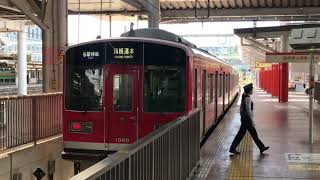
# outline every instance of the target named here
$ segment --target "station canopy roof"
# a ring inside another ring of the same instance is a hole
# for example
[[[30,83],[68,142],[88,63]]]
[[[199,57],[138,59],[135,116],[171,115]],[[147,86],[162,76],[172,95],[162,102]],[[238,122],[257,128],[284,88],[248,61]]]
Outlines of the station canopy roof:
[[[0,5],[0,21],[1,19],[12,20],[26,20],[27,17],[21,12],[17,10],[12,8],[2,7]]]
[[[224,21],[273,20],[320,20],[320,0],[159,0],[161,12],[161,22],[172,22],[205,21]],[[100,14],[98,13],[108,14],[139,15],[146,17],[147,13],[145,5],[155,6],[154,2],[158,0],[66,0],[68,3],[69,14]],[[12,0],[0,0],[0,19],[17,20],[27,19],[25,15],[16,9],[10,2]],[[41,7],[42,0],[20,0],[29,3],[31,7],[30,10],[34,10],[33,6],[37,6]]]

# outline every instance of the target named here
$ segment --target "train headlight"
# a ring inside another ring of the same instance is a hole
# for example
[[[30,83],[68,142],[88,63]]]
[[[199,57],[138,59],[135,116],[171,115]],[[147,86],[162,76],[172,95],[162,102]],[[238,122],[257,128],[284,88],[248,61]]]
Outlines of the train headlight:
[[[93,123],[91,122],[69,122],[69,132],[74,133],[92,133],[93,131]]]

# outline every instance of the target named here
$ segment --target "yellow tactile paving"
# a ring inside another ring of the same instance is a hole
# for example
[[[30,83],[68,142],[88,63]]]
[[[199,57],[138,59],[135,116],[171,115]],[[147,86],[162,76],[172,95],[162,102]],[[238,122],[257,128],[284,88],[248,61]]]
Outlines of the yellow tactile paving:
[[[231,162],[228,176],[228,180],[252,180],[253,178],[253,163],[252,154],[253,156],[252,147],[252,138],[251,138],[249,133],[247,132],[245,136],[239,145],[238,149],[240,150],[241,154],[239,155],[233,155],[231,159]]]

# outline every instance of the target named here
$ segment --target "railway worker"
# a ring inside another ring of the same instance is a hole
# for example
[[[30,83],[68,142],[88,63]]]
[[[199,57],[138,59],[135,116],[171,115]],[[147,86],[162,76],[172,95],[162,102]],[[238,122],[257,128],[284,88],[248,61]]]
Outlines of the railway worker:
[[[253,120],[253,103],[251,100],[250,95],[252,95],[253,91],[253,84],[251,83],[243,87],[244,88],[244,92],[242,95],[241,103],[240,108],[241,122],[241,126],[238,132],[233,141],[229,151],[230,153],[239,154],[241,153],[235,149],[237,148],[237,147],[243,138],[248,129],[255,143],[258,147],[260,149],[260,153],[262,153],[266,150],[269,149],[269,146],[265,146],[259,138],[255,128],[255,124]]]

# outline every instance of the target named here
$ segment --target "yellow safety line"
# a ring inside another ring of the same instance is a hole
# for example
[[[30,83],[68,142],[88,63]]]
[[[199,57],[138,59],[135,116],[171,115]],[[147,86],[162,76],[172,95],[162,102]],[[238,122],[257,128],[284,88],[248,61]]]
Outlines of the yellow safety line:
[[[251,138],[249,133],[247,132],[241,143],[240,142],[238,150],[239,149],[241,153],[240,155],[233,155],[231,158],[231,163],[229,171],[228,180],[252,180],[253,178],[253,163],[252,156],[253,152],[252,151],[252,138]]]

